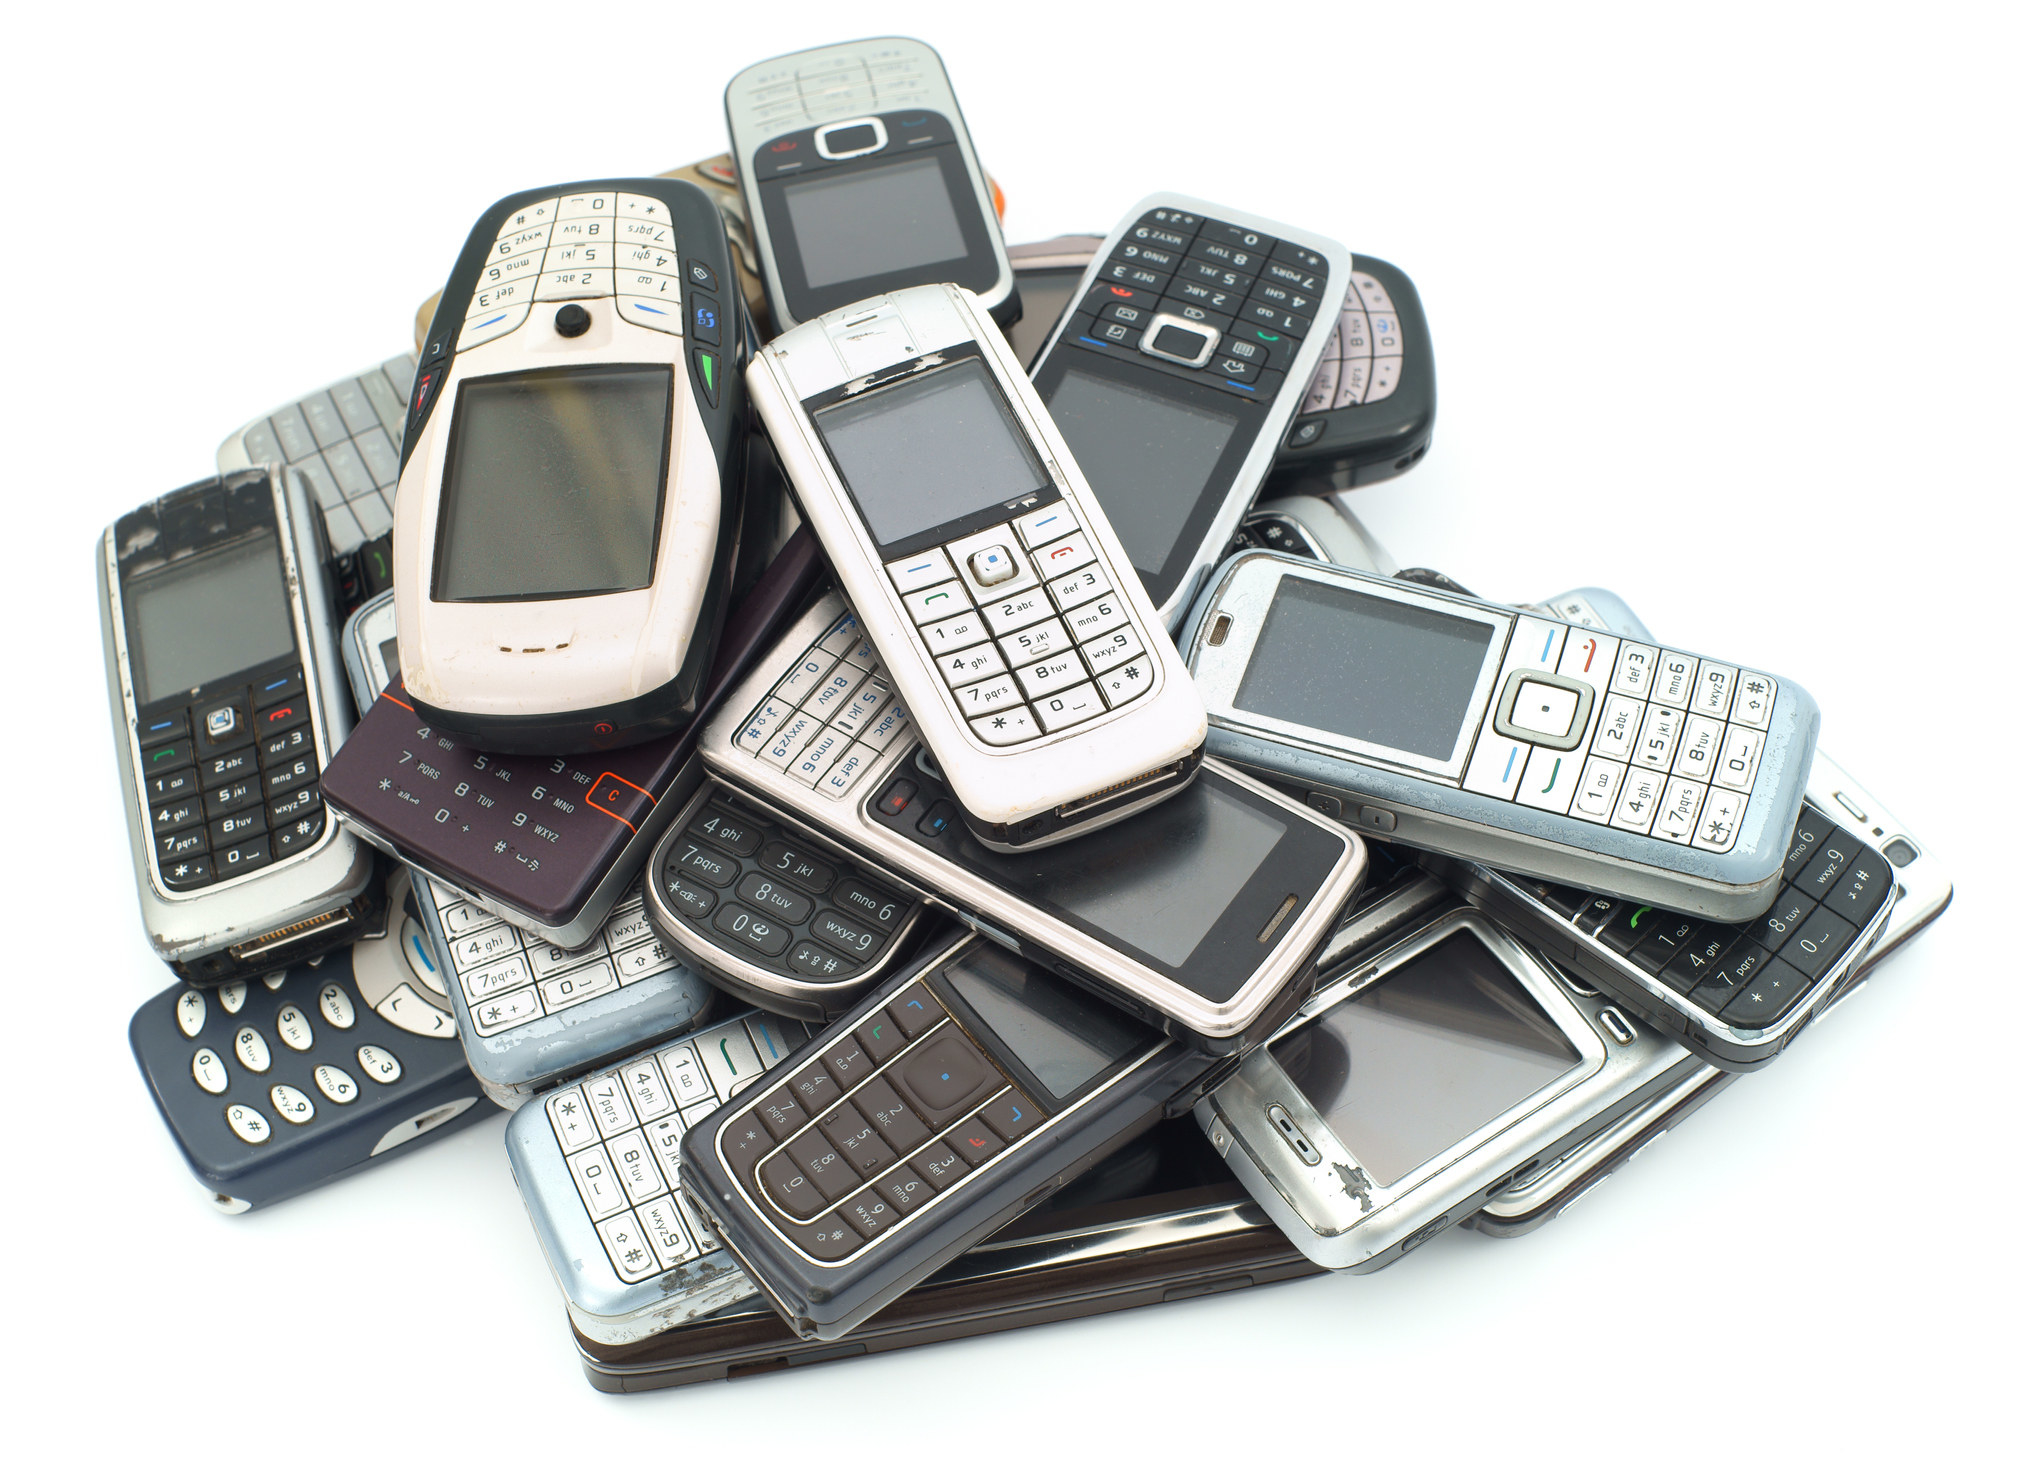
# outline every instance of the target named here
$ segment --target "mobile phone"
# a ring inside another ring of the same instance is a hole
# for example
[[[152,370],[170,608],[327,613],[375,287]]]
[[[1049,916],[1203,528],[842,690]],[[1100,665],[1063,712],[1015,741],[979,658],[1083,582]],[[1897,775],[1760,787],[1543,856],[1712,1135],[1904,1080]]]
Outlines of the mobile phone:
[[[699,778],[689,729],[590,758],[494,754],[461,744],[419,717],[407,694],[407,679],[396,679],[380,692],[324,775],[324,798],[349,826],[396,858],[504,919],[569,951],[590,942],[633,882],[658,833]],[[740,596],[726,622],[703,707],[709,709],[765,648],[784,619],[801,606],[822,567],[816,544],[802,529],[792,535],[755,585]]]
[[[744,1002],[818,1023],[835,1018],[911,953],[908,947],[932,903],[917,893],[899,887],[848,855],[815,852],[801,832],[775,821],[726,785],[708,777],[687,802],[673,828],[671,842],[653,855],[654,870],[646,871],[646,922],[683,958]],[[852,679],[867,673],[851,665]]]
[[[905,978],[878,990],[740,1097],[697,1124],[680,1143],[680,1187],[800,1338],[836,1340],[937,1269],[1168,1113],[1181,1114],[1219,1061],[1163,1035],[1090,993],[983,937],[963,932],[931,947]]]
[[[1400,567],[1340,497],[1332,494],[1261,498],[1247,514],[1231,544],[1232,553],[1260,548],[1386,576],[1395,574]]]
[[[474,1076],[490,1099],[508,1109],[554,1083],[704,1021],[718,1005],[719,995],[703,977],[680,964],[666,944],[649,931],[635,885],[631,883],[591,937],[570,950],[502,920],[469,898],[420,874],[413,880],[418,923],[432,959],[445,980],[449,1026],[456,1026]],[[358,698],[371,704],[398,671],[393,601],[385,596],[368,603],[347,622],[344,641],[348,672]]]
[[[405,428],[394,530],[394,573],[406,685],[421,719],[463,741],[498,752],[572,754],[632,745],[674,731],[694,713],[725,608],[727,572],[739,538],[743,462],[741,392],[733,380],[744,357],[747,326],[721,215],[701,189],[670,179],[587,181],[512,194],[482,213],[455,262],[423,351]]]
[[[1292,1018],[1196,1106],[1196,1118],[1247,1189],[1309,1259],[1328,1268],[1363,1273],[1381,1268],[1475,1211],[1486,1197],[1697,1070],[1697,1060],[1602,997],[1565,980],[1474,907],[1459,907],[1358,961],[1315,993]]]
[[[1082,279],[1075,306],[1062,317],[1032,368],[1032,379],[1134,568],[1140,585],[1168,627],[1175,626],[1257,496],[1336,327],[1350,272],[1348,251],[1330,238],[1176,194],[1154,194],[1139,202],[1109,236]]]
[[[192,1171],[220,1210],[233,1214],[265,1206],[360,1170],[445,1127],[469,1124],[487,1114],[454,1034],[443,985],[422,943],[405,872],[392,867],[385,884],[378,880],[375,920],[370,934],[315,960],[207,991],[174,986],[142,1005],[129,1024],[129,1042],[160,1113]]]
[[[731,150],[778,332],[866,298],[917,285],[952,282],[975,293],[998,322],[1014,321],[1020,308],[990,184],[978,160],[943,64],[933,48],[910,38],[884,37],[800,51],[751,65],[732,78],[724,94]]]
[[[685,1132],[804,1046],[811,1032],[804,1024],[749,1010],[651,1049],[607,1071],[558,1087],[521,1106],[508,1122],[505,1140],[515,1181],[577,1334],[602,1347],[627,1345],[755,1296],[750,1279],[678,1188],[679,1144]]]
[[[977,843],[959,819],[956,799],[899,702],[879,695],[888,685],[881,666],[860,667],[859,629],[836,594],[815,602],[702,731],[702,758],[708,772],[804,839],[821,862],[850,858],[868,866],[890,892],[935,899],[976,928],[1212,1052],[1234,1052],[1278,1021],[1311,984],[1313,953],[1365,873],[1363,842],[1346,829],[1228,768],[1210,767],[1178,799],[1042,853],[1007,856]],[[654,925],[667,935],[724,911],[722,893],[708,875],[688,873],[675,840],[659,846],[646,871],[646,902]],[[781,943],[752,907],[742,943],[781,956]],[[808,1000],[830,1003],[817,988]]]
[[[141,913],[152,946],[186,984],[215,985],[285,967],[361,934],[374,908],[371,854],[325,815],[319,776],[350,727],[322,525],[301,475],[276,466],[230,474],[182,488],[123,515],[100,536],[96,565],[109,701]]]
[[[1406,844],[1721,921],[1755,918],[1780,894],[1792,815],[1801,802],[1820,717],[1814,701],[1795,683],[1715,660],[1606,634],[1445,591],[1267,552],[1243,552],[1225,563],[1181,633],[1189,665],[1210,711],[1212,750],[1241,766],[1306,791],[1365,830]]]
[[[1666,1095],[1636,1109],[1603,1132],[1489,1199],[1467,1225],[1494,1237],[1518,1236],[1551,1222],[1740,1076],[1705,1065],[1694,1077]],[[1884,928],[1828,1002],[1814,1015],[1818,1021],[1853,996],[1875,968],[1932,923],[1949,904],[1954,890],[1947,869],[1936,856],[1912,840],[1901,840],[1901,852],[1910,855],[1899,868],[1893,912]],[[1861,808],[1872,800],[1855,797],[1859,785],[1847,779],[1838,791]],[[1833,776],[1837,769],[1824,759],[1819,774]]]
[[[801,505],[869,639],[954,788],[968,827],[985,846],[1010,852],[1056,843],[1120,820],[1180,792],[1193,778],[1206,730],[1198,696],[1084,479],[1002,338],[966,291],[946,284],[900,291],[811,321],[773,341],[751,364],[751,391]]]
[[[624,1393],[749,1376],[1146,1305],[1165,1303],[1319,1274],[1264,1217],[1188,1119],[1160,1122],[867,1320],[850,1338],[820,1343],[799,1340],[765,1302],[755,1298],[623,1347],[605,1344],[574,1328],[576,1344],[587,1381],[604,1392]]]

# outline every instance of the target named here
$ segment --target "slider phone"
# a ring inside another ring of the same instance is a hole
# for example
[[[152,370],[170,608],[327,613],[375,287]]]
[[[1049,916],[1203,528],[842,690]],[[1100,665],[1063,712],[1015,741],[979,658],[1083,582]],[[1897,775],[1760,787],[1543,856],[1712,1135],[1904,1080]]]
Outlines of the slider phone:
[[[1295,1279],[1318,1273],[1269,1223],[1188,1119],[1159,1122],[866,1321],[845,1341],[818,1344],[795,1337],[765,1302],[755,1298],[625,1346],[606,1344],[575,1328],[576,1344],[587,1380],[602,1392],[621,1393],[740,1378],[882,1352]]]
[[[173,987],[141,1006],[129,1025],[129,1042],[161,1114],[195,1175],[221,1211],[235,1213],[266,1206],[388,1158],[434,1131],[471,1123],[488,1115],[456,1039],[442,982],[425,947],[404,871],[396,869],[377,888],[373,934],[314,960],[209,991]]]
[[[1667,1094],[1639,1107],[1605,1131],[1491,1198],[1470,1222],[1481,1232],[1498,1237],[1518,1236],[1550,1222],[1740,1076],[1706,1065],[1696,1076]],[[1812,1018],[1818,1021],[1855,994],[1870,973],[1935,920],[1952,899],[1952,882],[1941,860],[1910,838],[1885,838],[1903,832],[1861,788],[1820,754],[1810,789],[1860,808],[1896,855],[1906,856],[1898,868],[1892,916],[1840,987]],[[1543,918],[1520,928],[1529,933],[1561,919],[1561,907],[1550,907]],[[1602,590],[1590,590],[1591,602],[1603,605]],[[1561,604],[1573,594],[1550,602]]]
[[[552,1090],[516,1110],[504,1138],[517,1187],[578,1335],[597,1346],[625,1346],[755,1296],[754,1285],[679,1189],[680,1142],[686,1132],[805,1045],[810,1030],[799,1023],[751,1010],[665,1043],[598,1074]]]
[[[681,1189],[800,1338],[836,1340],[933,1272],[1165,1115],[1182,1113],[1218,1061],[1176,1042],[994,942],[966,933],[937,942],[904,980],[882,988],[738,1097],[690,1129],[681,1143]]]
[[[1179,798],[1036,855],[1000,855],[973,840],[950,787],[917,739],[915,725],[840,598],[829,593],[813,605],[703,731],[701,754],[709,773],[801,839],[788,841],[823,864],[866,865],[884,891],[911,899],[931,897],[976,927],[1209,1051],[1234,1052],[1277,1023],[1311,984],[1313,954],[1364,875],[1366,850],[1350,831],[1226,767],[1209,766]],[[701,929],[774,958],[786,956],[791,941],[754,927],[714,926],[737,901],[730,890],[676,862],[680,840],[671,836],[651,857],[644,891],[653,926],[685,948],[687,931]],[[821,979],[785,980],[779,993],[835,1012],[839,1006]]]
[[[1547,966],[1473,907],[1454,908],[1347,967],[1196,1106],[1196,1119],[1261,1207],[1311,1261],[1331,1269],[1366,1273],[1383,1267],[1475,1212],[1490,1193],[1606,1127],[1640,1100],[1671,1088],[1701,1067],[1687,1052]]]
[[[969,292],[941,284],[894,293],[810,321],[772,342],[750,366],[751,392],[810,524],[873,645],[956,791],[969,828],[987,846],[1011,852],[1064,841],[1170,798],[1192,780],[1206,730],[1192,684],[1069,453],[1005,343]]]
[[[1800,805],[1820,713],[1799,685],[1753,670],[1434,589],[1267,552],[1245,552],[1226,562],[1183,630],[1181,644],[1211,714],[1211,749],[1227,759],[1296,789],[1365,830],[1412,846],[1723,921],[1754,919],[1779,895],[1790,837],[1784,819]]]
[[[721,214],[701,189],[677,181],[651,178],[591,181],[522,192],[492,205],[476,224],[455,264],[422,352],[406,420],[394,530],[395,583],[406,686],[422,724],[493,752],[567,754],[613,749],[673,733],[695,714],[724,613],[740,522],[742,470],[740,370],[748,331]]]
[[[338,652],[338,628],[322,524],[301,475],[278,466],[242,471],[183,488],[122,516],[100,538],[96,562],[108,691],[134,871],[145,928],[156,952],[187,984],[216,985],[287,966],[361,935],[379,902],[366,893],[372,876],[371,853],[326,816],[319,779],[352,724]]]
[[[735,75],[724,92],[733,157],[776,328],[780,332],[866,297],[919,285],[950,281],[975,293],[998,323],[1014,322],[1020,307],[1001,233],[993,186],[981,167],[940,56],[912,38],[884,37],[805,50],[754,64]]]
[[[420,716],[401,678],[380,693],[324,776],[324,797],[347,825],[392,855],[511,923],[571,951],[591,941],[634,880],[651,845],[699,779],[690,729],[597,755],[548,757],[488,753],[460,743]],[[788,614],[800,607],[821,567],[811,536],[798,532],[729,614],[705,705],[748,668]]]
[[[1133,206],[1085,273],[1076,298],[1032,366],[1032,379],[1127,554],[1141,586],[1167,626],[1174,628],[1263,485],[1308,387],[1312,371],[1338,332],[1339,310],[1350,276],[1349,252],[1330,238],[1180,195],[1155,193]]]

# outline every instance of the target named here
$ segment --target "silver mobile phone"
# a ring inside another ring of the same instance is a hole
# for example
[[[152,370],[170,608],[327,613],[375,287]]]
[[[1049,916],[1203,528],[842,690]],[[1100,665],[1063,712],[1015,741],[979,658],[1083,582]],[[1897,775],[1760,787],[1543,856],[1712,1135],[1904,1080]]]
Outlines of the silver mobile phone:
[[[1654,1094],[1671,1088],[1701,1067],[1685,1050],[1543,963],[1476,908],[1461,907],[1427,922],[1316,991],[1290,1021],[1196,1106],[1196,1119],[1253,1196],[1303,1253],[1321,1266],[1360,1273],[1382,1268],[1474,1211],[1496,1185],[1532,1171]]]
[[[871,295],[920,284],[952,282],[976,293],[999,323],[1015,321],[1020,307],[990,184],[981,166],[941,59],[931,47],[907,37],[883,37],[817,48],[773,58],[739,71],[726,88],[725,105],[733,158],[778,332]]]
[[[1815,702],[1796,684],[1750,669],[1525,613],[1508,606],[1268,552],[1244,552],[1225,564],[1182,632],[1182,646],[1211,715],[1210,750],[1248,769],[1322,796],[1366,831],[1410,845],[1718,920],[1751,920],[1777,897],[1820,719]]]
[[[1163,801],[1192,781],[1206,731],[1199,699],[1136,575],[1066,447],[1000,334],[970,293],[948,284],[901,290],[812,320],[770,343],[750,365],[749,386],[807,519],[980,842],[1008,853],[1065,841]]]
[[[1468,1224],[1492,1236],[1517,1236],[1549,1223],[1740,1076],[1705,1065],[1697,1074],[1667,1094],[1638,1107],[1603,1132],[1490,1198]],[[1856,994],[1871,972],[1934,921],[1950,903],[1954,888],[1946,865],[1914,839],[1861,786],[1820,754],[1810,790],[1880,832],[1881,851],[1899,859],[1895,902],[1886,925],[1813,1019],[1819,1021]],[[1601,590],[1587,590],[1588,600],[1599,612],[1607,609]],[[1550,908],[1550,920],[1559,916],[1559,908]]]
[[[805,1045],[811,1030],[797,1022],[751,1011],[664,1043],[600,1074],[557,1088],[521,1106],[508,1123],[505,1140],[514,1177],[575,1329],[598,1344],[626,1345],[752,1297],[756,1289],[704,1220],[678,1190],[679,1145],[686,1131]]]
[[[507,1109],[558,1083],[659,1039],[704,1022],[720,1003],[719,994],[701,975],[684,965],[648,927],[637,888],[633,883],[588,940],[568,949],[520,928],[420,870],[411,869],[412,888],[422,932],[440,975],[469,1065],[489,1099]],[[347,622],[342,643],[356,700],[369,705],[399,672],[393,591],[366,602]]]
[[[976,842],[961,821],[952,791],[839,597],[829,593],[807,612],[703,729],[700,754],[710,774],[802,840],[793,841],[820,862],[863,864],[886,891],[913,901],[931,897],[983,932],[1215,1052],[1234,1052],[1280,1020],[1309,984],[1313,954],[1367,867],[1364,843],[1348,830],[1226,767],[1208,766],[1183,794],[1155,808],[1038,854],[1002,855]],[[683,950],[704,936],[782,957],[791,940],[768,912],[733,893],[744,862],[678,829],[662,838],[647,867],[646,898],[653,924]],[[780,997],[835,1014],[848,1002],[819,978],[785,977],[775,983]]]
[[[101,535],[96,561],[109,699],[140,907],[152,947],[186,983],[220,984],[289,966],[362,933],[373,909],[370,852],[326,815],[318,776],[351,726],[323,530],[302,475],[276,464],[188,486],[125,514]]]
[[[1316,370],[1336,335],[1352,267],[1349,250],[1327,237],[1181,195],[1160,192],[1140,200],[1114,229],[1081,279],[1076,296],[1032,366],[1033,381],[1130,557],[1135,576],[1168,627],[1176,626],[1270,473]]]

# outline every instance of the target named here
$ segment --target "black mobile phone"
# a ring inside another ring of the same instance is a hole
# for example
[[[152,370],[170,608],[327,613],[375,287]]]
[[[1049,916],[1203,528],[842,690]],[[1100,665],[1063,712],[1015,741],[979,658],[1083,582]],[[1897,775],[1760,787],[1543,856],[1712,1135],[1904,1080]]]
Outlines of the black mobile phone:
[[[218,985],[287,966],[359,935],[373,909],[371,852],[327,818],[320,775],[352,725],[324,527],[301,475],[278,466],[239,471],[181,489],[121,516],[99,539],[97,571],[109,698],[135,877],[145,927],[154,950],[187,984]]]
[[[1320,1272],[1273,1228],[1195,1128],[1183,1120],[1162,1121],[1113,1152],[1028,1213],[966,1252],[840,1340],[818,1343],[797,1338],[765,1303],[755,1299],[626,1346],[604,1344],[574,1330],[583,1372],[593,1387],[611,1393],[635,1392],[766,1373],[1299,1278]]]
[[[1217,1059],[1178,1043],[1046,970],[979,936],[950,933],[935,940],[901,983],[880,990],[755,1085],[685,1134],[680,1186],[801,1339],[838,1339],[933,1272],[1162,1117],[1192,1107],[1196,1085],[1220,1066]]]

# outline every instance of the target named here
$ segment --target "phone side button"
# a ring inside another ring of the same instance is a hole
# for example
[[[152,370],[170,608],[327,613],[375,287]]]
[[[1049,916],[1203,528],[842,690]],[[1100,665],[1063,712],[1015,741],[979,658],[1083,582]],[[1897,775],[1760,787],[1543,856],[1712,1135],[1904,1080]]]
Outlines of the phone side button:
[[[1628,1020],[1615,1008],[1604,1008],[1598,1015],[1599,1021],[1618,1045],[1623,1046],[1631,1044],[1636,1038],[1636,1031]]]

